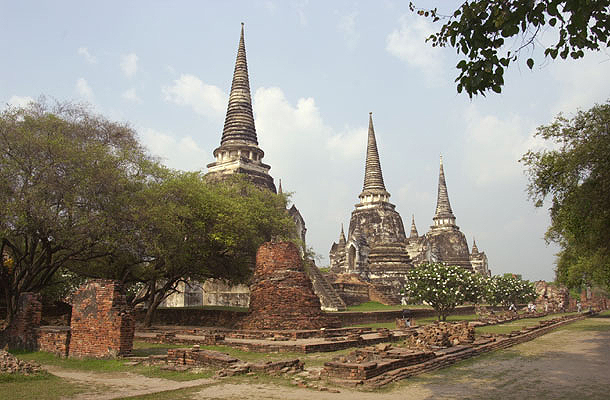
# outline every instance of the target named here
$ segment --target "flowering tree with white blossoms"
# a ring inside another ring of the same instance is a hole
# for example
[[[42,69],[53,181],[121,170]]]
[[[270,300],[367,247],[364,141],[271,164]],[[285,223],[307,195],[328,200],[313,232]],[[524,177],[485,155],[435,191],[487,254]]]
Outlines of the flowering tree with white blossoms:
[[[467,301],[477,302],[480,298],[483,291],[480,280],[475,278],[473,273],[468,271],[461,267],[455,266],[448,266],[441,263],[430,263],[423,264],[410,270],[408,274],[408,279],[405,290],[410,298],[425,302],[433,307],[437,314],[439,321],[445,321],[447,316],[454,310],[456,306],[460,305]]]
[[[507,307],[513,304],[525,303],[531,301],[536,298],[536,293],[535,289],[531,283],[511,274],[493,276],[489,281],[487,287],[487,292],[485,295],[485,299],[492,305],[502,304]]]

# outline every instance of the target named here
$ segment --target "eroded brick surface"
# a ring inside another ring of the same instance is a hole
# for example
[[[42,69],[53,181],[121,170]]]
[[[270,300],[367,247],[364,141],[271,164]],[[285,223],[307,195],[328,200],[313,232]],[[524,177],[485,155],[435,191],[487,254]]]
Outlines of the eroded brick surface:
[[[135,326],[133,317],[126,304],[125,297],[121,292],[121,287],[117,282],[108,280],[93,280],[82,286],[74,295],[71,322],[71,337],[69,353],[70,357],[89,357],[102,358],[128,354],[132,351]]]
[[[339,325],[338,320],[325,315],[321,310],[320,300],[314,293],[311,282],[306,274],[296,245],[290,242],[269,243],[262,244],[257,253],[256,266],[251,287],[250,309],[248,315],[240,324],[242,329],[261,330],[276,330],[317,329],[325,327],[334,327]]]
[[[11,325],[7,329],[5,333],[5,340],[13,347],[35,350],[37,348],[38,330],[41,321],[42,305],[40,301],[40,294],[29,292],[24,292],[19,295],[17,312]]]

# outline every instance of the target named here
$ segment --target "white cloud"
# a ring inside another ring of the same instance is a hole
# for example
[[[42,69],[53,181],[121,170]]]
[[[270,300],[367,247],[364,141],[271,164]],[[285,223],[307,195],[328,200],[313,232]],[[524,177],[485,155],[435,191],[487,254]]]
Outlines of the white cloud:
[[[596,103],[603,103],[607,99],[610,92],[610,79],[608,79],[610,68],[610,55],[607,48],[605,48],[596,53],[588,53],[584,58],[576,60],[555,60],[549,67],[551,76],[555,79],[560,91],[559,98],[552,108],[553,114],[558,114],[559,112],[572,113],[579,109],[585,110],[591,107]]]
[[[163,87],[162,90],[165,100],[181,105],[190,106],[197,113],[208,117],[219,118],[223,115],[227,102],[228,96],[221,89],[216,86],[207,84],[203,82],[198,78],[189,74],[182,74],[179,79],[175,80],[172,85]]]
[[[357,197],[363,169],[366,147],[367,114],[362,115],[362,125],[356,128],[348,127],[337,129],[327,124],[313,97],[301,98],[294,102],[288,100],[281,88],[260,88],[255,91],[253,104],[259,145],[265,152],[264,162],[272,166],[270,173],[277,182],[280,177],[285,191],[294,191],[293,201],[306,220],[308,232],[307,244],[322,252],[321,256],[326,257],[328,247],[338,236],[341,222]],[[328,225],[333,224],[333,229],[329,232]]]
[[[305,13],[305,9],[307,6],[309,2],[309,0],[299,0],[294,2],[293,1],[293,6],[295,9],[299,18],[299,21],[302,26],[307,26],[308,22],[307,17]]]
[[[89,101],[92,101],[94,97],[93,92],[91,88],[85,79],[81,77],[77,80],[76,85],[76,91],[79,96]]]
[[[443,64],[445,63],[443,50],[437,48],[433,48],[426,40],[434,31],[433,25],[427,20],[415,15],[407,14],[399,18],[400,27],[392,31],[386,38],[386,51],[398,58],[412,67],[420,70],[424,75],[429,83],[438,84],[442,82]]]
[[[97,58],[91,54],[90,53],[87,47],[82,47],[78,48],[77,53],[85,58],[85,60],[91,64],[93,64],[97,63]]]
[[[264,5],[267,10],[268,11],[272,14],[274,14],[277,8],[274,2],[270,0],[268,0],[264,2]]]
[[[199,147],[192,137],[188,136],[176,139],[176,135],[163,133],[149,128],[140,130],[142,142],[154,155],[160,157],[166,166],[176,169],[193,171],[205,169],[205,165],[211,160],[211,152],[205,150]]]
[[[470,105],[464,115],[466,121],[467,143],[465,158],[468,170],[476,184],[485,185],[495,182],[514,179],[523,175],[523,167],[518,161],[528,149],[536,150],[541,148],[544,144],[540,138],[533,137],[536,125],[531,121],[526,121],[516,114],[499,117],[495,115],[481,115],[475,105]]]
[[[137,94],[135,88],[130,88],[122,93],[121,97],[126,100],[139,103],[141,102],[141,100]]]
[[[25,107],[31,103],[32,102],[34,102],[34,99],[28,96],[18,96],[14,95],[8,100],[7,105],[15,107]]]
[[[338,30],[343,33],[343,35],[349,49],[353,51],[356,47],[359,39],[359,34],[356,30],[356,18],[358,14],[356,11],[349,14],[341,16],[339,20],[338,26]]]
[[[264,143],[264,150],[270,154],[286,154],[288,163],[292,163],[294,153],[305,154],[320,153],[321,149],[327,151],[323,158],[338,159],[350,159],[364,154],[366,143],[366,128],[346,128],[339,132],[325,124],[313,98],[300,98],[294,106],[287,100],[282,90],[276,87],[260,88],[254,94],[254,108],[256,112],[256,122],[257,130],[264,133],[263,137],[258,139]]]
[[[121,61],[120,66],[124,74],[128,77],[132,77],[136,74],[138,67],[137,62],[138,64],[138,56],[134,53],[130,53],[130,54],[123,56]]]

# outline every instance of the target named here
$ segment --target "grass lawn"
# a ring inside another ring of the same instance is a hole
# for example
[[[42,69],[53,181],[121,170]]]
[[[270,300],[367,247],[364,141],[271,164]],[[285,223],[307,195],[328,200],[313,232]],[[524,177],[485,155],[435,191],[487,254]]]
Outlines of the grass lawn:
[[[447,316],[446,321],[447,322],[472,321],[477,320],[479,316],[476,314],[467,314],[465,315],[451,315]],[[439,321],[437,316],[432,317],[428,317],[416,319],[416,323],[419,325],[425,325]]]
[[[9,374],[0,374],[0,397],[4,400],[54,399],[69,398],[76,394],[86,390],[84,386],[72,383],[48,373],[44,372],[39,374],[29,376]]]
[[[401,310],[405,308],[414,309],[431,309],[431,307],[429,306],[418,304],[420,305],[385,305],[378,302],[370,301],[363,303],[347,307],[347,311],[350,312],[383,311]]]
[[[256,363],[271,361],[284,360],[297,358],[304,362],[308,366],[320,366],[324,364],[324,362],[329,361],[334,357],[352,352],[354,349],[345,349],[332,352],[310,353],[309,354],[288,352],[274,352],[268,353],[250,352],[230,347],[231,346],[213,345],[202,346],[200,348],[225,353],[244,361]]]
[[[551,319],[565,315],[572,315],[576,313],[564,313],[562,314],[551,314],[543,317],[535,318],[531,318],[521,319],[501,324],[479,327],[475,327],[475,333],[478,334],[486,333],[503,334],[507,334],[513,331],[523,329],[523,328],[535,325],[540,321]]]
[[[149,377],[156,377],[178,381],[183,381],[211,377],[215,371],[211,369],[207,369],[195,372],[196,373],[169,371],[161,370],[159,366],[148,366],[142,365],[136,366],[124,365],[129,359],[90,359],[62,358],[50,353],[42,352],[35,352],[13,351],[12,353],[21,360],[33,361],[43,365],[54,365],[65,369],[98,372],[123,372],[127,371]],[[150,354],[165,354],[168,348],[187,347],[184,345],[158,345],[142,342],[134,342],[134,349],[140,348],[139,352],[142,356]],[[148,346],[152,346],[153,352],[149,351]],[[134,355],[138,354],[138,350],[136,350]]]

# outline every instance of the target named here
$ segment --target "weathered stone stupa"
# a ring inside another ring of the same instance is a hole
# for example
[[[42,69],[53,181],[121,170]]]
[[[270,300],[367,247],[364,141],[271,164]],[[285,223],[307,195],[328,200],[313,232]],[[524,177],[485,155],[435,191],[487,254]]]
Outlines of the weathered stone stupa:
[[[476,241],[473,237],[473,245],[471,250],[470,259],[471,264],[475,272],[485,276],[490,276],[491,274],[488,265],[488,260],[486,255],[484,251],[479,251],[477,246]]]
[[[242,22],[241,32],[228,106],[220,146],[213,151],[215,161],[207,165],[208,171],[206,178],[213,180],[219,180],[236,173],[244,174],[254,183],[262,188],[266,188],[276,193],[276,188],[272,178],[269,174],[270,166],[262,162],[264,151],[258,147],[257,135],[254,121],[244,39],[244,27]]]
[[[256,260],[256,267],[250,289],[251,294],[249,312],[240,325],[242,329],[255,330],[307,330],[339,326],[339,321],[324,314],[321,310],[320,300],[313,291],[312,284],[305,272],[297,246],[291,242],[266,242],[258,249]]]
[[[396,294],[404,283],[411,261],[406,248],[407,241],[402,220],[394,205],[389,202],[390,195],[384,184],[371,113],[370,115],[363,190],[359,196],[360,201],[352,212],[346,240],[342,227],[339,243],[333,243],[330,253],[331,272],[338,274],[357,274],[364,280],[383,285],[396,287]]]
[[[441,155],[440,164],[436,210],[433,220],[433,224],[426,236],[431,254],[431,261],[442,262],[449,265],[456,265],[472,271],[472,266],[470,260],[470,254],[467,241],[465,236],[456,224],[456,218],[452,210],[449,200],[444,171],[443,166],[443,160]]]

